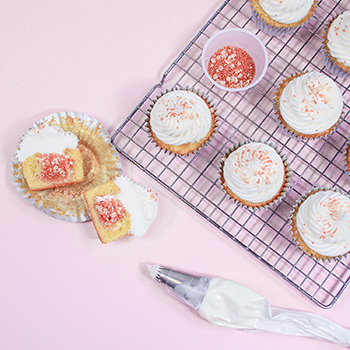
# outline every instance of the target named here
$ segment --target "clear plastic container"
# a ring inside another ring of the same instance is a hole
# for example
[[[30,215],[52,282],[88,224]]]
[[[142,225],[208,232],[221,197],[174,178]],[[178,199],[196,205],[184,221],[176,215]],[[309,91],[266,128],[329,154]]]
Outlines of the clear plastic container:
[[[220,31],[211,37],[204,46],[202,56],[202,64],[205,75],[213,84],[221,89],[231,92],[239,91],[243,91],[253,87],[261,81],[266,72],[268,64],[268,54],[265,46],[257,36],[246,30],[237,28],[233,28]],[[255,64],[255,75],[251,84],[241,88],[229,88],[219,84],[212,79],[208,72],[208,63],[212,55],[225,46],[231,46],[240,48],[246,51],[252,58]]]

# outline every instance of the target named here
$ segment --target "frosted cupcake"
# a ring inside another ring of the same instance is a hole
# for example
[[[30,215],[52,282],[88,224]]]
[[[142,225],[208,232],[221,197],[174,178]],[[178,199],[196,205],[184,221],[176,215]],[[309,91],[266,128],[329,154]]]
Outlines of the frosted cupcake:
[[[290,219],[291,233],[294,240],[298,247],[308,255],[318,260],[329,260],[346,256],[350,250],[350,198],[346,195],[332,189],[322,188],[318,188],[312,190],[302,197],[293,208]]]
[[[210,140],[217,127],[216,112],[214,106],[202,92],[186,89],[184,90],[171,90],[161,94],[149,111],[147,122],[150,136],[157,145],[166,151],[183,156],[194,152],[198,150]]]
[[[324,62],[327,68],[332,74],[345,78],[350,78],[350,11],[346,11],[331,19],[325,29],[325,32],[323,38],[323,46],[321,51]]]
[[[316,9],[317,5],[317,0],[296,0],[292,1],[288,0],[250,0],[252,11],[252,17],[257,26],[266,33],[273,36],[279,36],[288,34],[292,32],[309,21]]]
[[[154,192],[126,177],[121,176],[112,181],[110,181],[89,190],[85,192],[84,196],[95,227],[99,237],[102,243],[106,244],[128,235],[142,237],[147,231],[157,216],[158,208],[157,196]]]
[[[274,106],[278,124],[287,135],[304,139],[316,139],[321,137],[325,137],[333,133],[342,120],[343,98],[341,93],[334,81],[324,74],[316,72],[306,72],[289,77],[282,81],[275,93]]]
[[[220,179],[223,189],[236,203],[249,208],[266,208],[270,205],[282,199],[289,189],[291,173],[286,158],[275,148],[271,145],[261,142],[248,142],[240,145],[226,153],[220,165],[219,171],[220,175]]]

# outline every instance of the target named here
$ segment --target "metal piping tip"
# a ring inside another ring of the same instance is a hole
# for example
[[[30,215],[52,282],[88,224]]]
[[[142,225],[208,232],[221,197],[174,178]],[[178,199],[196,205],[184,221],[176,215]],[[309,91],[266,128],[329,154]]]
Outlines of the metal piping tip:
[[[158,265],[148,265],[148,269],[153,279],[159,283],[164,284],[168,290],[172,292],[175,296],[184,302],[197,309],[200,305],[203,299],[208,288],[210,282],[210,278],[208,277],[195,276]]]

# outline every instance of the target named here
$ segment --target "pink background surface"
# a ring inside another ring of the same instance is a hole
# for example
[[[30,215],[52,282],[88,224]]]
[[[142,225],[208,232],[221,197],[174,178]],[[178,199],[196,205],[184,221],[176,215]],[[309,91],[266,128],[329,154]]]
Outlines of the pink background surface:
[[[303,346],[309,349],[336,349],[340,347],[316,340],[265,333],[248,333],[212,325],[199,317],[196,313],[167,294],[142,268],[142,262],[157,263],[202,274],[218,276],[234,280],[251,288],[265,297],[275,306],[316,313],[350,328],[350,290],[346,290],[333,308],[324,310],[315,305],[239,247],[128,161],[123,159],[123,173],[157,192],[159,196],[159,215],[144,238],[126,238],[107,245],[101,245],[91,222],[76,224],[56,220],[33,208],[15,189],[11,175],[12,158],[19,139],[35,121],[57,111],[78,111],[97,118],[111,135],[146,93],[222,2],[217,0],[150,0],[146,1],[78,0],[13,0],[0,2],[0,43],[2,50],[0,57],[1,134],[0,173],[2,186],[1,205],[2,226],[0,238],[0,349],[265,349],[293,349]]]

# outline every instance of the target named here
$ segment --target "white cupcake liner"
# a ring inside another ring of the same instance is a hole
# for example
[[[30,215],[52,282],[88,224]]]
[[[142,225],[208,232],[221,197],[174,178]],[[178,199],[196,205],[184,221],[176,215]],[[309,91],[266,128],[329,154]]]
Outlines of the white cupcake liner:
[[[312,187],[310,190],[306,191],[304,195],[300,196],[300,197],[292,207],[289,218],[288,219],[288,225],[291,232],[292,230],[292,219],[298,206],[308,197],[311,193],[316,192],[323,190],[330,190],[346,196],[348,196],[346,193],[338,189],[336,189],[329,187]],[[317,258],[308,253],[303,250],[299,243],[293,235],[292,237],[292,241],[296,247],[300,250],[307,256],[316,261],[324,261],[322,262],[328,261],[330,262],[334,260],[340,260],[343,258],[347,258],[348,253],[345,254],[341,256],[338,256],[326,258],[327,257],[321,258]]]
[[[68,112],[60,112],[48,116],[40,120],[30,127],[26,134],[22,137],[18,144],[13,158],[12,169],[12,176],[17,191],[37,209],[42,211],[48,215],[61,220],[72,222],[83,222],[91,219],[83,198],[70,194],[68,188],[74,187],[74,184],[67,187],[61,187],[58,191],[52,189],[41,191],[31,191],[28,186],[24,177],[22,169],[22,165],[18,158],[18,152],[24,138],[29,131],[33,129],[38,129],[40,125],[56,125],[65,130],[65,126],[68,120],[78,124],[79,129],[86,131],[87,144],[89,139],[97,141],[101,152],[109,155],[109,163],[104,166],[110,174],[116,177],[122,175],[120,157],[114,146],[111,144],[111,140],[108,133],[97,120],[82,113]],[[61,205],[55,202],[59,200],[66,201]],[[63,205],[68,205],[65,209]],[[81,187],[81,184],[76,185]]]
[[[241,142],[234,146],[229,148],[225,153],[221,161],[220,162],[218,171],[219,175],[219,183],[222,190],[230,200],[231,200],[237,205],[244,208],[252,210],[258,210],[267,209],[280,202],[285,198],[288,193],[290,189],[292,179],[292,171],[289,163],[286,156],[275,146],[271,143],[266,142],[259,140],[260,141],[248,140],[242,143]],[[269,203],[261,206],[250,206],[242,203],[238,200],[231,197],[225,190],[223,185],[221,181],[221,175],[223,171],[223,167],[226,159],[229,154],[237,149],[242,146],[253,142],[265,144],[273,148],[278,154],[281,158],[283,162],[285,168],[286,174],[286,178],[285,183],[281,191],[279,196]]]
[[[164,95],[169,92],[178,90],[179,91],[190,91],[196,94],[204,99],[207,103],[212,114],[214,114],[216,120],[214,129],[212,134],[208,140],[202,145],[197,149],[182,156],[186,156],[200,152],[203,148],[209,144],[214,136],[218,129],[218,121],[217,117],[218,115],[217,110],[213,102],[208,95],[198,89],[190,88],[187,86],[184,88],[177,88],[175,87],[171,89],[167,89],[161,92],[160,96],[156,96],[156,99],[152,101],[152,103],[149,107],[147,111],[147,115],[146,124],[147,133],[151,139],[154,144],[165,152],[165,154],[181,155],[171,151],[172,150],[165,149],[159,146],[152,136],[150,124],[150,117],[151,111],[158,99]]]

